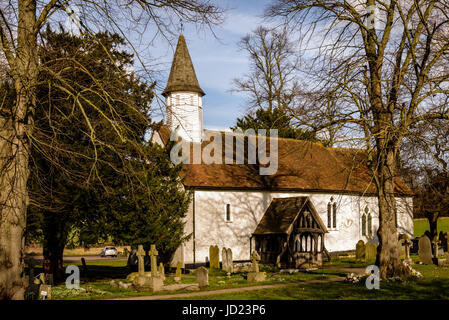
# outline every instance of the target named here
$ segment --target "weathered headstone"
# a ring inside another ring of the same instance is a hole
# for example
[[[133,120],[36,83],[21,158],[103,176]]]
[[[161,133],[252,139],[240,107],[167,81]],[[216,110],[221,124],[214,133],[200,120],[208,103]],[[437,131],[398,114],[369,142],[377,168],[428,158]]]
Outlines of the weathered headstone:
[[[175,282],[180,282],[182,278],[182,263],[179,261],[177,264],[175,278],[174,277]]]
[[[144,266],[144,262],[145,252],[143,248],[143,245],[138,245],[138,249],[136,254],[138,258],[138,270],[139,276],[144,276],[145,272]]]
[[[252,255],[251,253],[252,270],[254,272],[259,272],[259,265],[258,263],[261,259],[257,251],[253,251]]]
[[[151,268],[151,273],[152,277],[157,277],[158,275],[157,264],[157,260],[158,252],[155,245],[151,245],[150,247],[149,256],[150,254]]]
[[[363,240],[359,240],[356,245],[356,260],[365,260],[365,250],[366,250],[364,241]]]
[[[219,269],[219,247],[215,245],[216,246],[211,246],[209,251],[210,257],[210,268],[213,269]]]
[[[199,267],[196,271],[196,279],[199,286],[200,287],[207,286],[209,285],[208,278],[208,271],[207,269],[203,267]]]
[[[248,273],[247,278],[247,280],[251,282],[256,282],[263,281],[267,278],[264,272],[260,272],[259,269],[259,263],[258,263],[261,259],[257,251],[253,251],[251,255],[252,268],[252,272]]]
[[[39,300],[51,300],[52,296],[51,287],[50,285],[42,284],[39,288]]]
[[[227,250],[224,246],[222,249],[222,270],[227,271],[228,271],[229,268],[228,265]]]
[[[418,251],[419,257],[421,262],[425,264],[433,264],[432,257],[432,251],[430,239],[427,236],[423,235],[420,239],[418,244],[419,248]]]
[[[233,258],[232,251],[229,247],[226,251],[227,251],[227,257],[228,269],[227,271],[231,273],[234,271],[233,264]]]
[[[367,243],[365,249],[365,259],[372,260],[372,259],[376,259],[377,249],[377,247],[375,243]]]
[[[164,266],[162,262],[161,261],[159,265],[158,272],[159,276],[163,279],[161,280],[165,280],[165,270]]]

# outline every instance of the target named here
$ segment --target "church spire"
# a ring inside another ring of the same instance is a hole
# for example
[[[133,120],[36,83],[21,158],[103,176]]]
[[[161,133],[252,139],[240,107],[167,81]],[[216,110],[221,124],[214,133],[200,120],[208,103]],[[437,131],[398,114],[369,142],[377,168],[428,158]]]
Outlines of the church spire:
[[[181,34],[179,37],[171,68],[169,78],[166,87],[162,93],[162,95],[166,97],[170,92],[180,91],[189,92],[195,92],[203,96],[205,95],[204,91],[200,88],[186,43],[184,36]]]

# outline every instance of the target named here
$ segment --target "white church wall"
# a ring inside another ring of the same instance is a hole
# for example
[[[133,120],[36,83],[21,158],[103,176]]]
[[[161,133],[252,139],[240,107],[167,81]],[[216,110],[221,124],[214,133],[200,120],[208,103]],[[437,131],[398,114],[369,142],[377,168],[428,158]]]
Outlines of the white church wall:
[[[354,250],[358,240],[371,241],[377,242],[378,217],[376,197],[363,197],[352,195],[344,195],[324,193],[265,192],[237,191],[196,191],[195,193],[195,262],[203,263],[209,255],[209,245],[215,245],[232,248],[234,260],[248,260],[250,255],[250,237],[271,202],[272,198],[302,196],[309,196],[323,222],[327,227],[327,206],[332,196],[337,204],[337,225],[336,229],[330,228],[325,237],[325,246],[329,252],[335,251]],[[411,198],[398,198],[398,217],[399,233],[408,233],[411,237],[413,234],[413,223]],[[372,237],[362,236],[361,225],[362,227],[361,217],[367,205],[372,215]],[[186,244],[185,253],[186,262],[193,262],[193,239]],[[230,204],[232,218],[230,222],[226,221],[226,204]],[[191,207],[191,219],[187,224],[193,226],[193,207]]]

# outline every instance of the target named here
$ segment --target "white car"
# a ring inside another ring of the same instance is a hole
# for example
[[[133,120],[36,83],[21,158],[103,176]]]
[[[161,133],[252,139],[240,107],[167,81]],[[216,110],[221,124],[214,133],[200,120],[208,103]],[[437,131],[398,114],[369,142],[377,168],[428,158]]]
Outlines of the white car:
[[[113,246],[107,246],[103,248],[100,254],[101,257],[111,256],[113,257],[117,257],[118,251],[117,253],[117,249]]]

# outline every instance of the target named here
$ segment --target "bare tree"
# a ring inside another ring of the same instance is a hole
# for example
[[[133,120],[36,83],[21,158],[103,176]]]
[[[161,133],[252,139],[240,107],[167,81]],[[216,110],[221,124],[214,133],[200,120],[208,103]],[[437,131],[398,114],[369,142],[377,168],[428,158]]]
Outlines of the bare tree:
[[[23,275],[24,233],[28,200],[27,185],[29,174],[29,157],[34,135],[33,117],[36,105],[36,97],[35,90],[41,65],[38,59],[38,49],[40,31],[48,23],[57,21],[58,17],[67,18],[66,12],[74,13],[70,6],[76,5],[81,9],[82,17],[78,23],[83,32],[90,32],[91,28],[102,29],[106,28],[126,36],[123,25],[130,25],[144,33],[150,26],[156,27],[160,35],[168,37],[180,19],[187,22],[210,26],[221,21],[223,10],[213,4],[208,0],[152,0],[118,1],[51,0],[45,1],[30,0],[8,1],[0,1],[0,49],[7,62],[7,71],[12,79],[16,94],[15,105],[4,107],[0,110],[0,299],[23,299],[24,291]],[[78,96],[67,86],[67,93],[74,97],[74,109],[95,108],[95,104],[82,92]],[[105,124],[112,126],[119,139],[125,139],[123,132],[130,129],[115,118],[105,114]],[[96,136],[95,129],[89,122],[89,118],[85,117],[79,121],[85,121],[90,129],[86,134],[94,146],[102,145]],[[109,99],[107,90],[101,90],[97,93],[110,105],[111,115],[118,114],[114,110],[114,103]],[[64,79],[57,74],[53,75],[59,78],[62,90],[64,87]]]
[[[248,53],[250,62],[250,73],[246,74],[240,79],[233,79],[233,91],[244,93],[248,99],[248,107],[253,110],[258,109],[264,109],[270,111],[275,108],[285,109],[285,106],[292,106],[299,91],[299,83],[296,79],[295,74],[297,70],[298,59],[294,45],[289,38],[289,34],[287,29],[277,30],[260,26],[251,33],[244,37],[239,43],[240,48]]]
[[[285,18],[287,24],[293,24],[300,35],[303,45],[310,49],[310,63],[305,71],[316,91],[321,92],[322,101],[332,99],[338,102],[338,112],[331,121],[321,115],[323,110],[311,109],[307,121],[324,128],[330,125],[340,124],[368,150],[370,166],[377,189],[380,225],[377,234],[380,242],[376,261],[382,278],[408,274],[400,260],[397,243],[395,180],[398,175],[397,161],[401,145],[411,129],[424,121],[434,119],[449,120],[447,58],[449,53],[448,28],[449,1],[441,0],[365,0],[326,1],[322,0],[279,0],[267,10],[267,16]]]

